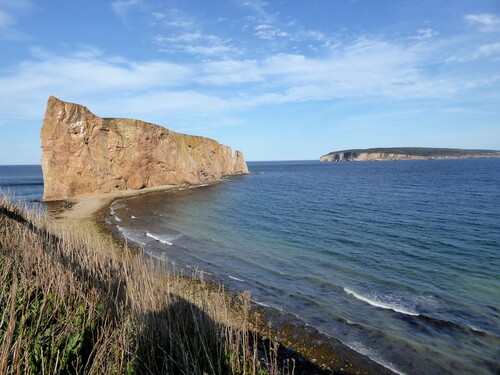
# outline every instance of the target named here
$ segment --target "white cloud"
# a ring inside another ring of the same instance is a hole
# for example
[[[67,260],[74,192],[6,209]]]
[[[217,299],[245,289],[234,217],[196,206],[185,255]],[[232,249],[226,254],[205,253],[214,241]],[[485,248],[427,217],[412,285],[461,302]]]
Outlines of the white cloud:
[[[191,74],[189,67],[161,61],[144,61],[140,62],[128,61],[122,58],[108,58],[90,50],[83,50],[69,56],[53,55],[35,49],[33,59],[23,62],[14,70],[0,77],[0,102],[3,103],[1,111],[4,116],[18,116],[25,117],[40,116],[40,104],[50,95],[60,96],[64,98],[80,98],[93,102],[98,98],[111,98],[149,90],[170,89],[183,85]]]
[[[203,40],[214,42],[220,41],[219,38],[212,35],[205,35],[198,32],[192,32],[190,33],[186,33],[170,36],[166,36],[160,35],[155,37],[154,40],[157,42],[186,43],[189,42],[194,42],[198,41]]]
[[[271,29],[272,27],[271,25],[265,24],[260,24],[255,27],[256,30],[264,30]]]
[[[251,9],[259,18],[266,21],[270,21],[273,17],[264,9],[268,4],[269,3],[265,2],[258,0],[245,0],[242,5],[246,7]]]
[[[472,25],[478,26],[480,30],[486,32],[491,31],[495,31],[500,29],[500,18],[492,14],[484,13],[482,14],[469,14],[464,16],[465,20]]]
[[[155,19],[160,20],[161,20],[165,19],[166,15],[160,12],[152,12],[151,14]]]
[[[211,56],[222,56],[235,53],[238,53],[238,49],[229,45],[229,41],[225,41],[214,35],[207,34],[203,34],[199,32],[190,32],[170,36],[158,35],[152,39],[162,46],[161,51],[175,53],[182,52],[194,55]]]
[[[327,40],[327,38],[325,34],[321,32],[314,30],[301,30],[296,33],[295,37],[300,40],[308,40],[323,41]]]
[[[255,27],[255,31],[254,35],[261,39],[266,40],[274,40],[272,39],[287,37],[288,33],[268,24],[260,24]]]
[[[0,1],[0,37],[7,39],[25,39],[28,37],[20,31],[18,31],[16,27],[18,23],[17,20],[20,15],[28,13],[33,9],[33,5],[31,1],[27,0],[8,1],[2,0],[4,1]]]
[[[236,51],[236,50],[230,47],[222,45],[216,45],[212,46],[185,46],[184,50],[188,53],[195,55],[214,56],[221,56],[229,54]]]
[[[6,12],[0,9],[0,29],[6,28],[11,26],[14,24],[14,20],[12,16]]]
[[[204,65],[202,83],[225,86],[230,88],[234,85],[243,83],[250,93],[247,98],[240,98],[249,107],[258,105],[354,98],[390,98],[397,101],[413,99],[444,98],[453,96],[458,93],[478,88],[491,86],[498,79],[493,77],[491,81],[483,80],[478,77],[472,78],[448,77],[446,73],[434,74],[428,72],[422,67],[434,63],[435,51],[426,49],[418,44],[399,44],[365,38],[361,38],[352,43],[339,47],[327,57],[313,58],[300,54],[278,54],[259,60],[237,60],[217,62]]]
[[[118,0],[111,3],[111,6],[116,15],[123,21],[125,21],[128,17],[131,10],[135,7],[141,4],[139,0]]]
[[[417,30],[417,35],[411,39],[423,41],[428,40],[429,40],[435,37],[440,34],[438,32],[430,28],[425,28],[427,29],[421,29]]]
[[[284,21],[280,20],[279,13],[272,15],[266,12],[264,8],[267,4],[260,1],[247,1],[242,4],[251,9],[261,17],[249,16],[246,19],[253,23],[253,35],[259,39],[265,41],[274,42],[278,41],[282,46],[286,46],[298,50],[297,42],[308,42],[307,48],[317,51],[323,48],[329,48],[332,43],[329,37],[323,32],[302,27],[298,21],[288,18]],[[249,29],[248,25],[244,25],[242,29]]]
[[[193,18],[188,14],[179,9],[173,8],[169,8],[158,11],[152,11],[147,14],[153,18],[153,25],[158,26],[162,26],[173,29],[179,29],[183,32],[189,32],[189,30],[197,29],[198,28]]]
[[[426,65],[433,65],[439,52],[417,41],[403,41],[395,42],[365,38],[360,38],[349,43],[345,43],[321,57],[312,57],[297,53],[276,54],[261,58],[244,59],[213,58],[209,61],[195,59],[183,65],[161,60],[148,61],[132,60],[117,56],[108,56],[97,49],[89,47],[69,55],[51,54],[39,49],[32,50],[33,56],[0,76],[0,117],[6,119],[15,117],[40,118],[47,96],[55,95],[67,100],[84,103],[96,110],[97,114],[136,117],[159,122],[159,116],[184,116],[188,118],[198,117],[207,112],[219,116],[231,116],[239,111],[262,105],[357,98],[375,100],[382,98],[396,101],[447,98],[473,90],[489,87],[500,79],[479,74],[468,77],[457,76],[444,71],[426,70]],[[500,44],[494,43],[478,46],[476,53],[480,56],[497,56],[500,52]],[[176,40],[205,41],[204,35],[193,33],[170,37]],[[192,50],[191,53],[215,56],[225,51]],[[187,43],[190,48],[224,48],[220,47]]]
[[[473,60],[478,58],[494,56],[495,55],[500,56],[500,43],[489,43],[491,44],[487,44],[479,46],[476,50],[473,56]]]
[[[459,54],[451,56],[445,60],[450,63],[456,62],[463,63],[481,59],[485,60],[489,59],[493,59],[494,62],[500,60],[500,43],[490,43],[478,46],[473,49],[469,48]]]
[[[264,72],[260,69],[259,64],[256,60],[221,60],[223,61],[208,62],[203,65],[203,70],[202,74],[199,78],[202,84],[224,86],[236,84],[258,82],[263,81],[265,77]]]

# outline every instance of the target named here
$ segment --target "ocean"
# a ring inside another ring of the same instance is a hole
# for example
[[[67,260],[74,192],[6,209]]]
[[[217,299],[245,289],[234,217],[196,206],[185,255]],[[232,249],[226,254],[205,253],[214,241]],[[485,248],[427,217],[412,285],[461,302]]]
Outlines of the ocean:
[[[30,206],[38,204],[34,201],[41,199],[43,195],[43,179],[42,170],[40,165],[0,165],[0,188],[3,194],[14,200],[28,204]]]
[[[309,325],[398,373],[407,374],[500,374],[500,159],[445,160],[348,163],[292,162],[248,162],[251,175],[229,178],[219,184],[161,192],[117,200],[112,205],[107,220],[110,227],[154,257],[166,260],[180,272],[203,271],[206,277],[225,284],[233,291],[249,290],[255,303],[294,316],[305,325]],[[41,198],[43,191],[36,167],[0,167],[0,183],[27,199]]]

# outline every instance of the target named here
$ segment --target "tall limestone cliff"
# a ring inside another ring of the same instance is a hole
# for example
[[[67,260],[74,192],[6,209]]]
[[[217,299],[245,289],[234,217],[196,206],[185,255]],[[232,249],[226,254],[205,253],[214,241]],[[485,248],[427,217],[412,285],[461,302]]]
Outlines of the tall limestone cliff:
[[[90,193],[106,193],[121,190],[131,190],[164,185],[195,184],[220,180],[224,176],[249,173],[242,152],[236,151],[233,157],[231,149],[209,138],[180,134],[157,125],[130,119],[104,119],[95,115],[82,105],[64,102],[54,97],[49,97],[41,132],[42,152],[42,167],[44,179],[44,200],[55,200],[68,198]]]

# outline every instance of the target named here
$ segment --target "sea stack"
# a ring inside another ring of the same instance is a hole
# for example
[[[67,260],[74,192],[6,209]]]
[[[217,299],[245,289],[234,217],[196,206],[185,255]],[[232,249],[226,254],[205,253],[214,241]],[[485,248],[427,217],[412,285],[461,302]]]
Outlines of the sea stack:
[[[59,200],[94,193],[107,193],[122,190],[132,190],[165,185],[197,184],[218,181],[224,176],[247,174],[248,170],[242,151],[236,151],[233,157],[231,148],[208,138],[181,134],[157,125],[137,120],[118,118],[109,119],[96,116],[84,106],[62,101],[52,96],[48,100],[41,132],[42,154],[42,166],[44,181],[44,200]]]

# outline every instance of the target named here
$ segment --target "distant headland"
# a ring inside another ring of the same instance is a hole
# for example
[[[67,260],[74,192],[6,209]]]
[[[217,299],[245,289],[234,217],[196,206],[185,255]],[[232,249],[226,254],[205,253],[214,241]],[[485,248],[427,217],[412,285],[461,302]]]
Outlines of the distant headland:
[[[233,154],[231,148],[208,138],[181,134],[160,126],[137,120],[120,118],[99,118],[82,105],[65,102],[51,96],[48,101],[41,132],[42,154],[42,167],[44,179],[44,200],[61,200],[86,194],[107,193],[126,190],[135,190],[167,185],[198,184],[219,181],[223,176],[249,173],[242,153],[238,150]]]
[[[500,151],[496,150],[463,149],[445,148],[402,147],[401,147],[394,148],[379,148],[357,149],[351,149],[331,152],[320,157],[320,161],[325,162],[375,161],[412,160],[454,159],[477,158],[500,158]]]

